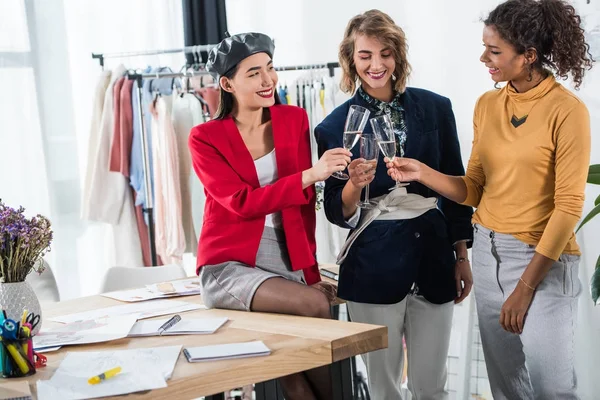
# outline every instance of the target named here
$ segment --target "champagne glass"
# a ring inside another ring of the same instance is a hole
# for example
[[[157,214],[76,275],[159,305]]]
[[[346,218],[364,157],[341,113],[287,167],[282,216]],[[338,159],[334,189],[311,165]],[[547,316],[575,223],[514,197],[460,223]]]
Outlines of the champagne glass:
[[[378,142],[374,135],[367,134],[369,135],[361,135],[360,142],[360,157],[365,159],[365,164],[369,164],[371,168],[376,168],[379,154]],[[368,209],[374,208],[376,205],[375,203],[369,200],[369,185],[365,185],[365,195],[364,200],[358,202],[357,206],[361,208]]]
[[[390,116],[385,114],[374,118],[370,120],[373,131],[377,139],[378,144],[383,156],[389,158],[392,163],[396,156],[396,136],[393,130],[393,125]],[[390,188],[389,190],[393,190],[397,188],[403,187],[408,185],[408,183],[402,183],[396,180],[396,185]]]
[[[370,111],[363,107],[355,105],[351,105],[349,109],[345,124],[343,136],[343,144],[345,149],[349,151],[357,144],[367,123]],[[349,178],[348,174],[338,171],[330,175],[341,180],[348,180]]]

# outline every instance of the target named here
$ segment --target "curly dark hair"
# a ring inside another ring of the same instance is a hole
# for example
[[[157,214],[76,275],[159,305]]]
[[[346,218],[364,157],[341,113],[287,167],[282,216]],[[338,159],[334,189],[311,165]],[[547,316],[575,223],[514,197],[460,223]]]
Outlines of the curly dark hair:
[[[590,52],[590,45],[585,41],[584,31],[581,25],[581,19],[572,5],[563,0],[509,0],[496,7],[484,21],[485,26],[494,26],[501,37],[512,45],[518,54],[523,54],[529,49],[534,48],[537,53],[537,59],[532,68],[540,70],[544,68],[553,69],[558,77],[566,80],[571,73],[576,89],[581,85],[586,69],[591,69],[594,61]]]

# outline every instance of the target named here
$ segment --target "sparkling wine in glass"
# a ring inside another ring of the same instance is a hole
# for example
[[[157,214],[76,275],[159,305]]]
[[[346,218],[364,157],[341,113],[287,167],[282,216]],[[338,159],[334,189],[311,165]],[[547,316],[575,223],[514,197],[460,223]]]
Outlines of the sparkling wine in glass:
[[[370,168],[376,168],[379,155],[378,141],[374,135],[361,135],[360,142],[360,157],[364,159],[366,164],[370,164]],[[361,208],[368,209],[374,208],[377,205],[369,199],[369,185],[365,185],[365,195],[364,200],[358,202],[357,206]]]
[[[388,157],[392,163],[396,156],[396,136],[393,130],[393,125],[389,115],[382,115],[369,120],[377,139],[378,145],[384,157]],[[390,188],[389,190],[393,190],[397,188],[406,186],[409,184],[396,181],[396,185]]]
[[[344,148],[349,151],[357,144],[367,123],[370,112],[366,108],[352,104],[349,109],[344,127],[343,142]],[[348,180],[349,176],[343,172],[339,171],[332,174],[333,177],[343,180]]]

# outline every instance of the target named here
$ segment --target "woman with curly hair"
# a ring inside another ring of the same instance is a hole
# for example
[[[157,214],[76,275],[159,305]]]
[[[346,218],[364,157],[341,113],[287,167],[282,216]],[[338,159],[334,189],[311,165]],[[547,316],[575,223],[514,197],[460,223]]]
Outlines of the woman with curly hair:
[[[573,230],[582,213],[590,150],[590,120],[585,104],[555,80],[555,75],[565,80],[570,74],[577,89],[581,85],[585,70],[591,68],[592,60],[579,17],[572,6],[561,0],[510,0],[498,6],[484,21],[483,41],[485,49],[480,59],[488,69],[494,83],[509,82],[504,88],[485,93],[478,101],[474,113],[474,142],[466,176],[445,175],[416,160],[400,159],[388,164],[388,173],[394,178],[405,181],[415,180],[460,203],[477,207],[473,220],[475,227],[473,258],[474,285],[484,354],[494,399],[577,399],[574,365],[574,334],[577,311],[577,298],[581,291],[578,270],[580,252]]]

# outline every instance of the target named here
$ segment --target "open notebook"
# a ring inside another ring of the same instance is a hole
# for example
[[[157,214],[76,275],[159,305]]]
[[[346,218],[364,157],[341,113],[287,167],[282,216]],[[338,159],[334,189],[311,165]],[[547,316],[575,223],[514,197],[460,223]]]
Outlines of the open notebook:
[[[205,346],[198,347],[184,348],[183,352],[189,362],[194,362],[211,361],[228,359],[252,357],[269,355],[271,351],[262,341],[254,341],[252,342],[236,343],[228,344]]]
[[[216,331],[224,324],[228,321],[228,318],[182,318],[179,322],[174,325],[163,332],[163,336],[168,335],[210,334],[214,333]],[[163,319],[147,320],[141,320],[136,322],[129,333],[127,337],[155,336],[159,336],[159,328],[171,318],[161,318]]]

